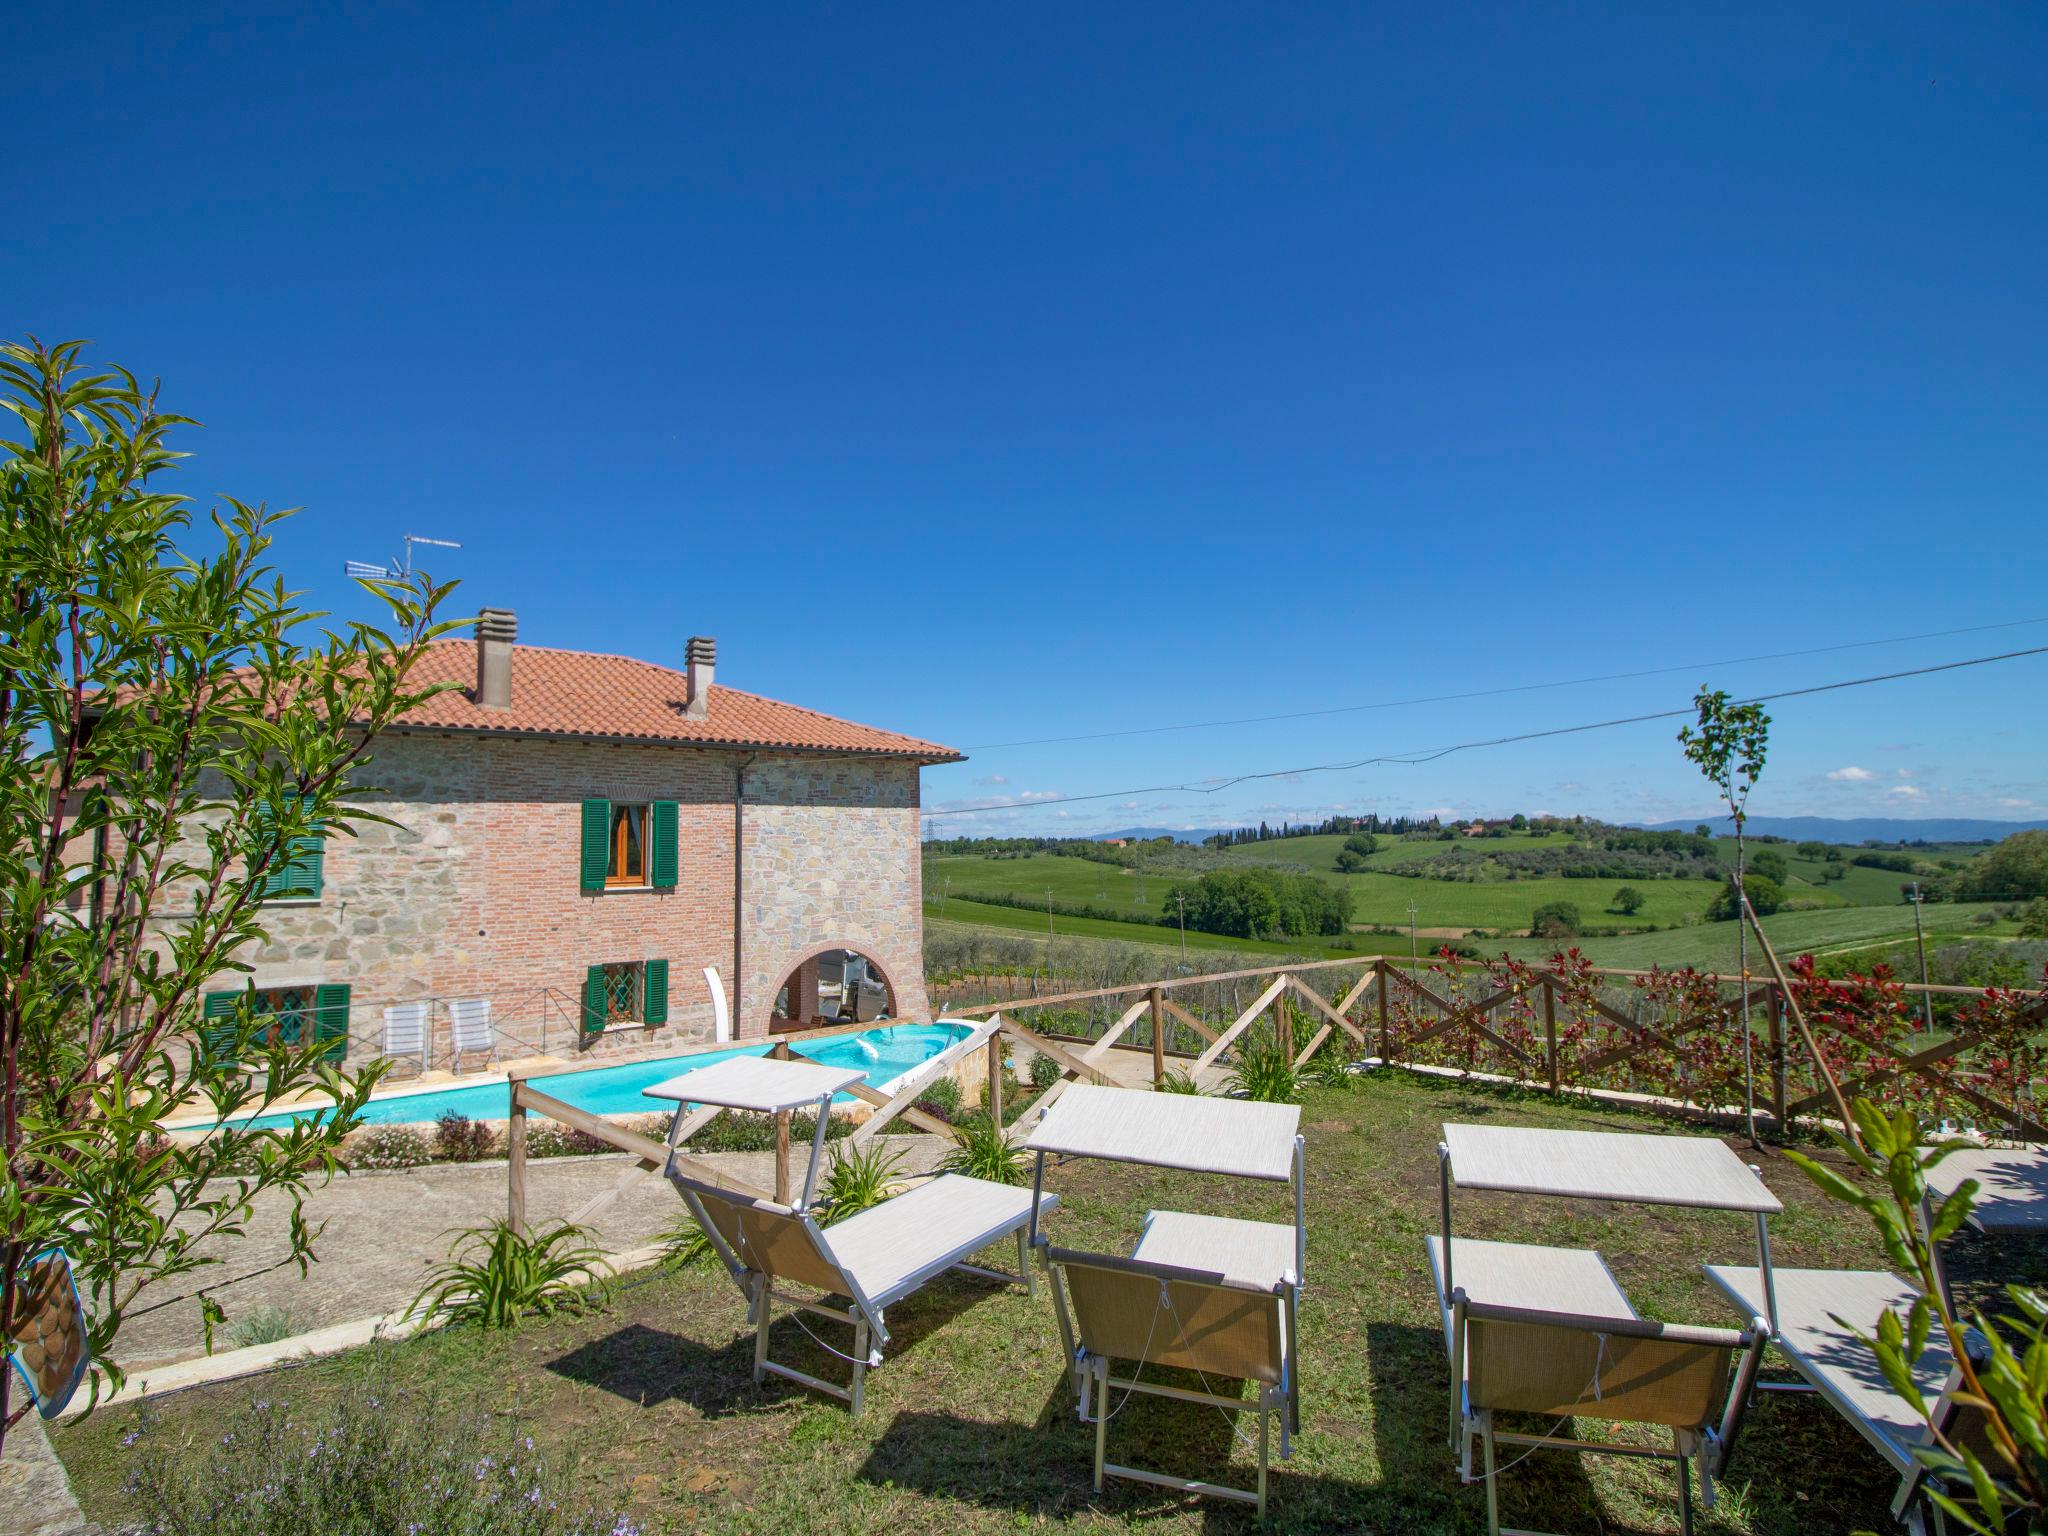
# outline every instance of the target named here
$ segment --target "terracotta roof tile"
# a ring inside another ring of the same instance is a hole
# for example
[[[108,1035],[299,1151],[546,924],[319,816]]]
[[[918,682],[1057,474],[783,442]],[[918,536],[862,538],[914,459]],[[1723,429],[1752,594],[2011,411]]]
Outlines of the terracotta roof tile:
[[[410,675],[413,684],[458,680],[463,688],[442,693],[402,718],[401,727],[658,742],[685,745],[783,748],[911,757],[928,762],[957,761],[963,754],[943,745],[846,721],[822,713],[713,684],[706,717],[693,719],[683,714],[688,682],[682,672],[631,658],[522,645],[512,647],[511,708],[504,710],[483,709],[475,703],[476,642],[449,638],[430,645]]]

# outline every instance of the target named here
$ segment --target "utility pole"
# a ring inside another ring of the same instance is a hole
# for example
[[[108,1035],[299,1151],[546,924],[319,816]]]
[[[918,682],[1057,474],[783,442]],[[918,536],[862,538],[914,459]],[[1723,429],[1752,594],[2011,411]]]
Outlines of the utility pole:
[[[1412,897],[1407,908],[1411,922],[1411,959],[1413,968],[1419,969],[1419,942],[1417,936],[1416,922],[1418,909]]]
[[[1182,957],[1184,971],[1187,964],[1187,948],[1185,918],[1185,891],[1176,891],[1175,895],[1179,906],[1179,915]]]
[[[1054,937],[1053,916],[1053,888],[1048,887],[1045,892],[1047,902],[1048,924],[1048,935],[1049,941]]]
[[[1911,885],[1909,898],[1914,908],[1917,943],[1923,987],[1922,999],[1924,1028],[1930,1034],[1934,1031],[1931,1007],[1930,977],[1921,912],[1923,897],[1919,881],[1915,880]]]
[[[942,884],[941,915],[943,921],[945,917],[947,900],[950,889],[950,877],[944,877]]]

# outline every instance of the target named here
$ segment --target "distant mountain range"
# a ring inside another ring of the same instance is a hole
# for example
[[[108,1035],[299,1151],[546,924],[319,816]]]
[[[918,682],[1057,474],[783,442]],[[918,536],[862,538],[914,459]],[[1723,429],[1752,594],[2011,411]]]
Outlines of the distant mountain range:
[[[1160,827],[1135,827],[1088,835],[1095,841],[1121,840],[1132,841],[1146,841],[1161,838],[1169,838],[1179,842],[1196,844],[1218,828],[1193,829]]]
[[[2022,830],[2048,829],[2048,821],[2011,822],[1958,818],[1907,819],[1870,817],[1839,818],[1818,816],[1750,816],[1745,826],[1750,834],[1845,844],[1868,842],[1955,842],[1996,841]],[[1648,830],[1690,830],[1701,822],[1696,818],[1648,824]],[[1706,819],[1717,834],[1728,835],[1729,825],[1725,816]]]

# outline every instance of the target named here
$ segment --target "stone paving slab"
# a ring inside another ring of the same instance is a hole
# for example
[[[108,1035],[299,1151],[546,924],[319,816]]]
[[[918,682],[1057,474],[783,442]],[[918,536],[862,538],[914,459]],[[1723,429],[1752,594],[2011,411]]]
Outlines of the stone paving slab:
[[[7,1434],[4,1453],[0,1453],[0,1536],[80,1536],[89,1529],[63,1468],[49,1445],[39,1420],[32,1414],[15,1425]]]

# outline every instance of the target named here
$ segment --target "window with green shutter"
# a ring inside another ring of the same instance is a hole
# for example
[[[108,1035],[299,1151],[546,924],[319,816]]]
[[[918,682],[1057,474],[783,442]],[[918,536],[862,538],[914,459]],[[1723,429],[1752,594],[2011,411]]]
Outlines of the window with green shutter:
[[[648,959],[643,964],[641,1021],[650,1026],[664,1025],[668,1022],[669,1004],[668,990],[669,984],[667,959]]]
[[[649,884],[658,889],[673,889],[678,883],[679,849],[679,807],[677,802],[658,800],[651,804],[649,839]]]
[[[285,851],[285,859],[265,877],[264,894],[266,899],[317,899],[322,893],[324,881],[324,834],[317,833],[293,838]],[[269,826],[275,818],[266,806],[258,811],[259,825]],[[304,805],[308,797],[301,797]]]
[[[237,1034],[236,1017],[238,1004],[243,992],[239,990],[220,990],[206,993],[203,998],[201,1026],[198,1045],[203,1055],[210,1060],[232,1056]]]
[[[580,880],[581,889],[588,894],[605,890],[611,859],[611,805],[608,799],[587,799],[582,802]]]
[[[349,1037],[350,989],[349,984],[322,984],[315,989],[314,1040],[327,1043],[322,1055],[326,1061],[339,1062],[346,1057]]]

